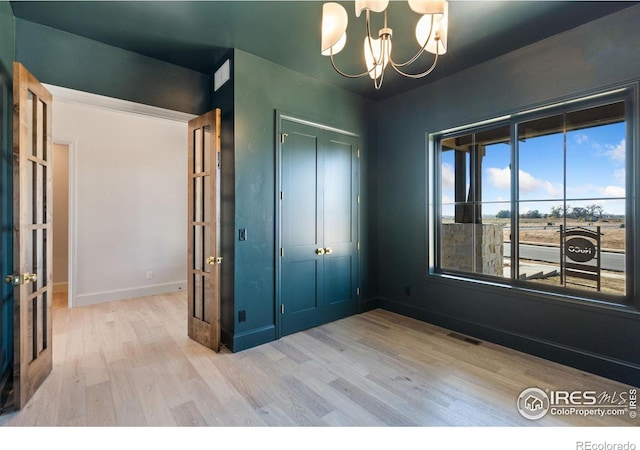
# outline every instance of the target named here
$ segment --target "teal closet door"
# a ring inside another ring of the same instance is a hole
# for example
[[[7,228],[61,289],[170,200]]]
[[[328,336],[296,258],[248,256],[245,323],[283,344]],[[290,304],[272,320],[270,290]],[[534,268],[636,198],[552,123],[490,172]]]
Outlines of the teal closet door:
[[[323,272],[322,268],[323,258],[318,249],[323,247],[323,231],[322,210],[323,198],[321,137],[318,129],[304,125],[286,121],[284,131],[287,135],[281,148],[282,180],[282,235],[281,272],[282,332],[282,336],[322,324]]]
[[[281,252],[279,256],[281,264],[280,294],[281,304],[281,334],[286,335],[353,314],[357,309],[356,289],[358,276],[357,240],[358,232],[357,188],[358,184],[357,151],[357,138],[305,124],[284,120],[282,128],[285,138],[281,146]]]
[[[329,322],[355,313],[357,309],[357,299],[356,295],[358,271],[357,266],[358,217],[357,202],[358,184],[357,173],[357,137],[326,131],[323,143],[323,155],[324,165],[323,172],[324,194],[323,212],[324,228],[324,244],[325,254],[323,259],[324,283],[324,309],[323,322]]]

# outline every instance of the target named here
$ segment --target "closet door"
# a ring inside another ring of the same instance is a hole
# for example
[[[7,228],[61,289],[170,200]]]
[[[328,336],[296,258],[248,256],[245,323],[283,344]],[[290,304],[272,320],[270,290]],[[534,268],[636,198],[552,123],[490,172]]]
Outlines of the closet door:
[[[285,335],[322,324],[323,294],[324,229],[323,214],[323,154],[320,147],[322,131],[307,125],[286,121],[283,128],[285,138],[281,146],[282,181],[281,200],[282,217],[281,222],[282,246],[280,251],[281,269],[281,334]]]
[[[353,314],[357,309],[358,253],[358,188],[357,138],[305,123],[283,120],[280,153],[281,190],[280,195],[280,216],[281,244],[279,257],[280,267],[279,291],[281,323],[281,335],[286,335]]]
[[[324,284],[323,299],[324,311],[323,322],[328,322],[354,314],[357,310],[358,251],[358,204],[357,137],[326,131],[323,146],[323,182],[324,190],[322,215],[324,224],[323,245],[324,249],[323,266]]]

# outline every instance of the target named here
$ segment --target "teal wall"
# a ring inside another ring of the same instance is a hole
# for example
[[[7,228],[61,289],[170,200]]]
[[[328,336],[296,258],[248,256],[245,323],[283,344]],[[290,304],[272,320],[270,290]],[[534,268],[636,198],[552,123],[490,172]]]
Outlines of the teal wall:
[[[276,159],[275,118],[276,110],[318,123],[360,134],[361,162],[361,240],[362,244],[360,273],[363,299],[370,299],[376,296],[375,277],[371,272],[371,249],[377,239],[370,215],[371,205],[375,203],[375,189],[369,189],[369,166],[374,149],[369,138],[375,103],[341,89],[333,87],[245,52],[236,50],[235,54],[235,229],[247,228],[249,240],[241,242],[235,240],[235,288],[234,313],[235,321],[233,345],[234,351],[274,339],[276,335],[275,298],[275,185],[275,163]],[[246,309],[246,322],[238,323],[236,313]]]
[[[0,6],[0,194],[0,274],[2,278],[13,271],[12,240],[13,219],[12,210],[13,206],[12,195],[13,187],[12,166],[12,65],[15,54],[15,37],[14,18],[9,2],[1,1]],[[3,384],[10,372],[13,355],[13,288],[2,281],[0,285],[0,411],[5,403]]]
[[[41,82],[97,94],[194,114],[201,114],[211,109],[211,76],[82,37],[45,26],[16,18],[16,59],[26,66]]]
[[[427,276],[427,229],[426,224],[427,164],[425,146],[425,133],[438,131],[522,110],[566,97],[640,79],[640,6],[636,6],[541,42],[378,104],[379,144],[379,165],[384,168],[384,177],[380,176],[378,215],[379,231],[379,266],[381,306],[385,308],[608,376],[640,386],[640,315],[636,308],[608,308],[533,294],[515,293],[510,289]],[[634,213],[635,225],[639,224],[640,197],[636,183]],[[636,267],[635,282],[638,287],[638,250],[635,246]],[[638,141],[634,146],[636,158],[640,157]],[[405,295],[405,286],[411,286],[411,296]],[[636,307],[640,305],[636,292]],[[638,228],[634,231],[637,243]]]

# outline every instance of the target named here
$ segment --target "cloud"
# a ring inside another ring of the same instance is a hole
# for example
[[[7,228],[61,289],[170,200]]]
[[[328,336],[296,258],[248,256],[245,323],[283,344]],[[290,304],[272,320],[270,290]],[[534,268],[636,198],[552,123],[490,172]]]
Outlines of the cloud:
[[[605,187],[600,189],[600,190],[602,194],[603,195],[607,197],[624,197],[625,195],[625,189],[624,187],[614,186],[607,186]]]
[[[454,169],[453,166],[447,163],[443,163],[441,171],[442,185],[442,190],[449,189],[454,189],[455,181]]]
[[[580,133],[578,133],[574,135],[574,138],[577,144],[582,144],[587,143],[589,142],[589,138],[586,134]]]
[[[508,166],[503,169],[495,168],[488,168],[487,171],[490,181],[495,187],[503,189],[510,189],[511,183],[511,170]]]
[[[614,171],[614,178],[621,183],[623,183],[624,184],[626,180],[626,173],[625,169],[619,169]]]
[[[538,191],[545,191],[548,195],[556,197],[562,194],[562,188],[555,186],[550,182],[546,180],[535,178],[534,176],[527,172],[520,170],[519,173],[519,189],[521,193],[530,193]],[[502,169],[498,168],[488,168],[487,171],[489,177],[489,181],[496,187],[502,189],[509,189],[511,185],[511,171],[508,166]]]
[[[568,197],[580,197],[584,198],[589,197],[598,197],[598,196],[615,198],[620,197],[625,197],[626,192],[624,187],[611,185],[605,186],[599,186],[592,184],[584,184],[586,185],[574,186],[567,186],[567,193]],[[620,181],[624,184],[624,179]]]
[[[625,161],[626,153],[626,139],[622,139],[620,143],[617,145],[606,144],[605,149],[605,154],[614,160],[619,161]]]

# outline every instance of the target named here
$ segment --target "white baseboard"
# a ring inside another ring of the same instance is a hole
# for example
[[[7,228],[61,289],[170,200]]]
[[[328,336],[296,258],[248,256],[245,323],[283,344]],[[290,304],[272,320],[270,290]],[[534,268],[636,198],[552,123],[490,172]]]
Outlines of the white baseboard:
[[[52,285],[53,289],[53,294],[68,292],[68,283],[66,282],[58,282],[60,283],[55,283]]]
[[[187,281],[173,282],[135,288],[126,289],[85,294],[78,295],[75,299],[73,306],[75,307],[84,306],[126,299],[156,295],[174,292],[181,290],[186,290],[187,286]]]

